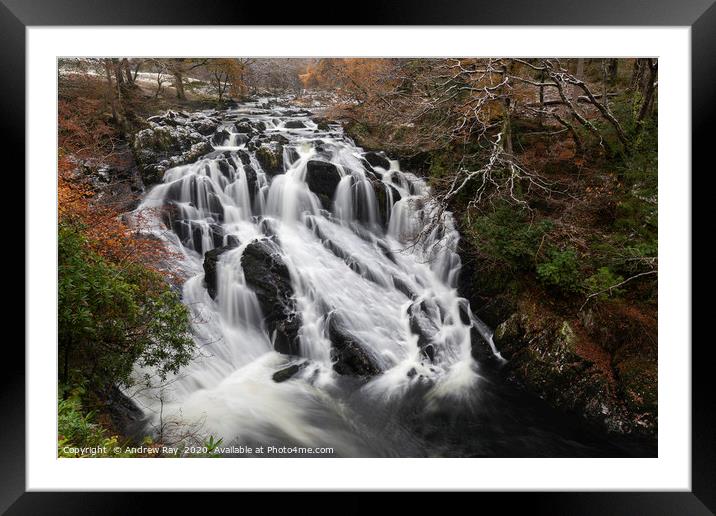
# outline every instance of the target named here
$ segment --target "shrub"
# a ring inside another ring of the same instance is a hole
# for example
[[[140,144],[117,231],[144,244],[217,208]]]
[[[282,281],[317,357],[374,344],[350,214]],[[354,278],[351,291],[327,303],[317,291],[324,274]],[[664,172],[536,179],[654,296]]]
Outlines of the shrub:
[[[81,382],[97,388],[112,384],[128,384],[130,375],[135,363],[154,368],[161,380],[188,362],[193,349],[188,312],[186,308],[157,273],[137,264],[129,263],[122,267],[109,262],[90,249],[86,239],[76,226],[62,222],[59,227],[58,242],[59,273],[58,282],[58,333],[60,377],[65,384]]]
[[[577,254],[573,248],[568,248],[562,251],[556,249],[552,249],[549,254],[549,259],[541,263],[537,266],[537,276],[543,283],[549,286],[554,287],[566,293],[573,293],[580,290],[581,285]]]
[[[611,296],[617,296],[622,294],[624,290],[616,288],[608,290],[611,287],[618,284],[624,280],[623,277],[615,274],[607,267],[600,267],[597,272],[584,281],[584,287],[587,293],[590,294],[601,292],[597,299],[605,299]]]
[[[546,220],[536,223],[529,222],[522,210],[511,206],[501,206],[491,213],[476,218],[470,229],[470,235],[476,242],[481,252],[501,262],[514,272],[533,270],[534,261],[543,237],[552,227],[551,222]]]

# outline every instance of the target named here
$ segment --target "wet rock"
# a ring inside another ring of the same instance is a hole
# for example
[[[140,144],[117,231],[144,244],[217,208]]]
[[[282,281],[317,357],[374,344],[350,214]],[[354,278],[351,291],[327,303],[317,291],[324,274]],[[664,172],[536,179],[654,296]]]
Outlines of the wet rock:
[[[253,128],[249,122],[238,122],[234,124],[235,132],[241,134],[252,134],[256,133],[255,129]]]
[[[106,397],[106,402],[108,411],[113,428],[121,435],[128,438],[133,442],[138,442],[144,437],[143,432],[145,428],[146,418],[143,410],[130,398],[125,395],[120,389],[115,386],[111,386]]]
[[[161,181],[164,172],[169,168],[194,162],[204,155],[212,152],[213,148],[206,137],[202,135],[189,126],[181,125],[174,126],[153,124],[151,128],[143,129],[134,135],[132,146],[132,150],[139,166],[143,181],[147,186]]]
[[[403,293],[407,297],[413,300],[419,296],[405,281],[398,277],[393,277],[393,283],[396,289]]]
[[[331,353],[331,358],[333,362],[333,368],[337,373],[342,375],[366,377],[377,375],[381,372],[380,368],[372,355],[346,327],[344,322],[337,312],[333,312],[329,315],[328,324],[328,336],[332,344]]]
[[[277,231],[276,224],[274,219],[268,218],[263,218],[259,224],[259,229],[263,235],[270,237],[276,242],[277,236]]]
[[[240,149],[236,151],[236,154],[242,164],[246,165],[250,164],[250,155],[245,151]]]
[[[190,227],[192,243],[192,248],[201,255],[203,252],[203,239],[204,227],[201,223],[194,221],[189,221]]]
[[[317,129],[320,131],[330,131],[330,128],[328,119],[321,117],[316,117],[312,119],[313,123],[317,125]]]
[[[281,383],[290,379],[307,366],[307,362],[303,362],[298,364],[293,364],[274,373],[272,376],[273,381],[277,383]]]
[[[289,143],[289,139],[284,136],[285,135],[279,134],[273,134],[267,137],[267,141],[271,142],[275,142],[282,145],[285,145]]]
[[[263,170],[270,175],[275,175],[283,173],[283,150],[281,144],[273,143],[268,145],[262,145],[256,149],[255,155]]]
[[[376,173],[372,166],[371,165],[365,158],[361,158],[361,163],[366,171],[372,175],[372,177],[377,178]]]
[[[408,311],[411,332],[418,336],[418,345],[424,356],[433,361],[435,357],[435,349],[433,342],[439,330],[433,321],[435,317],[434,308],[426,299],[420,302],[415,302],[409,306]]]
[[[297,150],[293,147],[289,147],[285,149],[287,156],[286,156],[288,160],[288,165],[292,165],[300,159],[300,156]]]
[[[268,239],[252,241],[244,250],[241,260],[242,267],[247,285],[255,292],[264,317],[264,322],[269,332],[273,337],[274,347],[278,352],[295,355],[299,353],[300,347],[299,331],[302,323],[300,314],[297,309],[289,271],[280,253],[277,245]]]
[[[229,140],[231,134],[227,130],[223,129],[213,134],[211,138],[211,142],[213,145],[220,146]]]
[[[386,156],[382,153],[375,152],[371,151],[366,153],[363,155],[366,160],[371,166],[376,167],[380,167],[386,170],[390,170],[390,163]]]
[[[338,185],[341,179],[340,173],[335,165],[328,162],[311,160],[307,162],[306,182],[310,190],[318,195],[322,200],[325,209],[331,209],[330,205]],[[324,200],[328,200],[328,206]]]
[[[644,410],[632,411],[627,403],[623,400],[608,358],[600,363],[600,356],[609,357],[605,352],[575,332],[574,323],[554,317],[536,316],[530,311],[517,311],[495,329],[493,339],[497,348],[508,361],[503,367],[509,376],[552,406],[566,412],[579,414],[586,420],[609,432],[624,434],[656,435],[656,418],[651,419]]]
[[[249,194],[252,200],[258,190],[257,176],[256,172],[251,165],[243,165],[243,168],[246,178]]]
[[[216,224],[209,224],[210,230],[211,235],[214,248],[220,247],[224,245],[224,241],[225,233],[223,226]]]
[[[294,129],[305,128],[306,126],[304,122],[300,120],[290,120],[286,122],[285,121],[284,127],[290,129]]]
[[[224,177],[229,181],[233,181],[233,167],[224,159],[220,159],[216,161],[217,166]]]
[[[398,190],[391,185],[386,184],[377,180],[372,182],[377,202],[380,221],[383,225],[387,225],[390,219],[393,205],[400,200],[402,197]]]
[[[208,136],[214,133],[219,125],[219,121],[215,119],[207,117],[198,117],[190,122],[191,126],[199,133],[205,136]]]
[[[204,256],[203,266],[204,272],[204,284],[211,298],[215,299],[218,293],[217,274],[217,266],[221,255],[230,250],[238,246],[238,239],[236,245],[230,244],[207,251]]]

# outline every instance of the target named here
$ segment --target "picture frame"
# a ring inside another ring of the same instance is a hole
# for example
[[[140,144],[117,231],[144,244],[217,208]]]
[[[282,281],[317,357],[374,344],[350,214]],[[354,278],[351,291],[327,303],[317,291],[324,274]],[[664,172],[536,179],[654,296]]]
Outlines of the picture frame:
[[[413,6],[410,2],[364,3],[349,20],[351,25],[424,25],[615,26],[687,26],[691,28],[692,140],[693,167],[706,167],[716,106],[713,90],[716,79],[716,8],[712,0],[678,3],[674,1],[638,2],[626,5],[614,0],[579,5],[563,0],[538,5],[525,0],[510,0],[494,4],[459,1],[448,6],[433,2]],[[331,13],[331,3],[319,2],[299,12],[278,9],[267,21],[265,7],[256,3],[202,5],[184,0],[147,2],[128,1],[120,2],[0,0],[0,52],[3,69],[14,71],[13,79],[5,82],[5,92],[0,99],[5,117],[5,146],[11,150],[25,147],[25,107],[30,100],[26,96],[26,29],[31,26],[104,25],[336,25],[321,13]],[[709,379],[713,354],[708,338],[691,344],[692,388],[691,492],[651,492],[473,493],[465,502],[514,509],[522,508],[536,514],[707,514],[716,511],[716,482],[715,397]],[[6,359],[1,398],[5,423],[0,430],[4,444],[0,490],[0,509],[8,514],[94,514],[100,512],[124,514],[145,503],[148,493],[26,492],[25,353],[19,346],[7,346],[12,355]],[[370,495],[351,494],[347,505],[355,511],[373,506]],[[165,511],[180,508],[188,495],[160,496]],[[404,508],[425,507],[423,496],[412,499]],[[17,170],[25,167],[24,155],[18,152]]]

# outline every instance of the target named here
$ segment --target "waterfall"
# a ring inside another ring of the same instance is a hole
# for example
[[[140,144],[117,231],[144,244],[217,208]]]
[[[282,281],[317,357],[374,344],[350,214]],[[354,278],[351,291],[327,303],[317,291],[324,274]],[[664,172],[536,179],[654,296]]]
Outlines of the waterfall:
[[[490,330],[475,317],[456,289],[461,263],[455,249],[459,236],[450,214],[415,246],[413,240],[434,213],[424,181],[392,161],[371,167],[363,151],[335,124],[322,131],[307,115],[280,108],[261,108],[261,101],[224,112],[225,120],[212,139],[215,151],[192,164],[166,170],[162,182],[148,192],[136,212],[155,218],[148,231],[177,253],[176,268],[184,278],[181,297],[191,314],[198,355],[174,377],[131,393],[146,412],[148,430],[172,421],[236,445],[274,444],[333,448],[335,456],[388,455],[404,434],[396,429],[386,443],[374,418],[379,413],[390,419],[392,403],[418,395],[423,400],[458,400],[477,395],[480,366],[471,356],[471,333],[478,332],[491,344]],[[267,296],[246,263],[287,271],[287,284],[276,283],[291,295],[277,298],[276,310],[290,314],[288,323],[267,312]],[[357,361],[372,371],[363,375],[346,373]],[[283,344],[289,327],[297,327],[297,343]],[[417,453],[412,439],[402,439],[403,453]],[[137,379],[146,379],[152,371],[135,370]],[[281,166],[270,165],[264,155],[271,153]],[[274,375],[291,370],[291,375],[279,382]],[[276,351],[285,344],[293,353]]]

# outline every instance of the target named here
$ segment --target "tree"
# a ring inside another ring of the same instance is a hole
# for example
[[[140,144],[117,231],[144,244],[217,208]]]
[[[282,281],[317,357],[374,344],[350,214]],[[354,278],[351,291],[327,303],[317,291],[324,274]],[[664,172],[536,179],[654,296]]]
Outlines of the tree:
[[[599,68],[600,60],[582,59],[569,60],[504,58],[499,59],[453,58],[449,59],[323,59],[310,64],[300,77],[306,88],[335,90],[345,101],[341,109],[345,115],[379,131],[383,127],[402,129],[400,138],[391,138],[396,149],[448,150],[458,157],[456,165],[439,177],[432,178],[434,200],[443,210],[460,198],[469,197],[468,207],[475,207],[501,200],[527,207],[526,192],[541,192],[548,197],[554,191],[554,185],[532,170],[515,151],[513,120],[520,120],[523,126],[534,124],[536,134],[556,134],[567,132],[574,142],[576,155],[580,156],[591,141],[604,152],[629,153],[632,140],[603,97],[609,92],[594,93],[599,86],[587,81],[591,71]],[[641,95],[645,100],[649,97],[650,69],[645,61],[641,66]],[[639,105],[648,110],[648,101]],[[426,235],[434,228],[428,225]]]
[[[224,96],[227,92],[236,96],[242,96],[246,88],[244,81],[246,63],[236,59],[211,59],[207,65],[211,78],[211,84],[215,87],[220,103],[223,101]]]
[[[165,59],[167,68],[174,78],[174,84],[178,99],[182,100],[186,100],[186,96],[184,88],[184,79],[187,73],[198,68],[206,66],[209,61],[208,59],[178,58]]]

